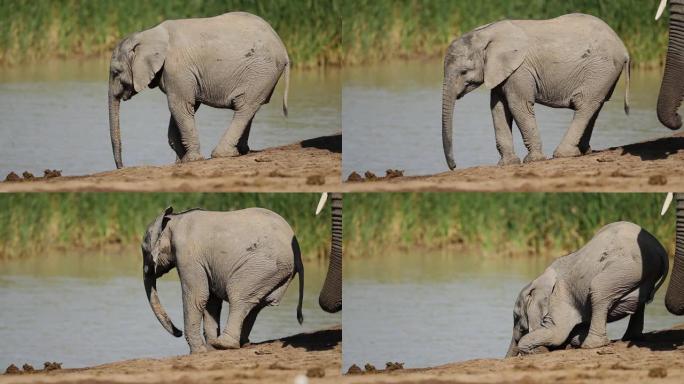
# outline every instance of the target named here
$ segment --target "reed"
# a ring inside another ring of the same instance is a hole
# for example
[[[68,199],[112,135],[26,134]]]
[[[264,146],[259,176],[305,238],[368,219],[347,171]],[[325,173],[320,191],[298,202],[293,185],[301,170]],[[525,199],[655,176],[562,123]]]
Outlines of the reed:
[[[624,41],[635,64],[645,67],[662,66],[667,42],[667,15],[657,22],[653,19],[659,1],[625,0],[494,0],[481,1],[460,0],[348,0],[341,9],[343,22],[342,27],[342,38],[345,64],[357,64],[398,58],[441,57],[450,41],[462,34],[484,24],[503,19],[544,19],[575,12],[587,13],[601,18],[613,28]]]
[[[336,0],[317,1],[311,0],[163,0],[1,0],[0,5],[0,64],[15,64],[57,57],[108,56],[112,49],[121,38],[133,32],[149,28],[166,19],[213,16],[230,11],[244,11],[256,14],[267,20],[278,33],[287,47],[293,66],[309,67],[339,64],[341,60],[339,8],[342,4]]]
[[[672,209],[662,218],[659,213],[665,194],[518,193],[404,193],[358,194],[345,195],[344,228],[345,257],[361,257],[382,254],[389,249],[439,249],[453,247],[488,255],[511,256],[561,256],[577,249],[587,242],[602,226],[615,221],[626,220],[640,225],[657,237],[672,255],[674,247],[674,214]]]
[[[325,210],[318,216],[314,216],[314,211],[319,198],[319,194],[276,194],[262,193],[254,194],[174,193],[79,193],[67,194],[42,193],[38,194],[0,194],[0,259],[22,257],[60,250],[95,249],[110,246],[130,247],[139,245],[146,227],[168,206],[173,206],[175,212],[197,207],[212,210],[231,210],[250,207],[260,207],[269,209],[281,215],[294,229],[302,250],[302,257],[308,260],[327,257],[330,244],[330,220],[329,209]]]

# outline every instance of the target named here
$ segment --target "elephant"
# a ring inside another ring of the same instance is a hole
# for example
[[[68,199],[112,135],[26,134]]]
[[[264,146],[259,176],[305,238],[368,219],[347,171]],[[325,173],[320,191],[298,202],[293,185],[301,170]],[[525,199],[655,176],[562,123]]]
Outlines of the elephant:
[[[603,346],[609,343],[606,333],[606,324],[630,316],[629,325],[622,339],[633,339],[641,335],[643,329],[645,305],[651,301],[659,287],[663,284],[668,272],[668,256],[664,248],[656,238],[638,225],[628,222],[615,222],[602,227],[590,241],[577,251],[556,260],[537,278],[522,289],[517,298],[514,308],[514,321],[513,334],[506,357],[538,352],[542,348],[553,348],[563,345],[569,338],[574,338],[584,333],[580,340],[582,348],[594,348]]]
[[[278,305],[295,275],[299,274],[299,297],[296,313],[299,324],[303,322],[302,308],[304,272],[299,245],[292,229],[282,217],[271,211],[259,208],[251,208],[227,212],[209,211],[194,209],[174,214],[170,206],[147,227],[141,246],[143,258],[144,286],[152,310],[163,327],[174,336],[179,337],[184,333],[176,328],[159,301],[156,286],[157,279],[176,266],[180,278],[182,293],[185,337],[192,353],[204,352],[211,349],[235,349],[249,343],[249,335],[258,314],[264,307]],[[229,301],[229,312],[225,328],[220,332],[220,314],[223,301]],[[204,339],[200,333],[202,322],[204,326]]]
[[[657,115],[660,122],[667,127],[673,130],[681,129],[682,123],[681,117],[677,112],[684,96],[684,87],[681,80],[684,76],[684,0],[670,0],[669,40],[664,73],[659,93],[657,105]],[[656,16],[657,20],[664,10],[667,0],[662,0]]]
[[[342,193],[331,193],[332,220],[331,227],[331,245],[328,268],[324,284],[319,295],[319,305],[325,311],[331,313],[339,312],[342,308],[342,240],[343,236],[342,209]],[[319,214],[325,203],[327,197],[327,193],[323,193],[315,214]]]
[[[684,193],[675,193],[676,207],[676,217],[675,250],[674,259],[670,281],[668,285],[665,297],[665,306],[670,313],[679,316],[684,315]],[[661,213],[665,213],[672,199],[672,194],[668,194],[668,197]]]
[[[545,159],[535,117],[534,103],[556,108],[568,108],[575,111],[571,125],[553,154],[554,158],[577,156],[592,152],[589,143],[596,119],[605,101],[609,100],[622,71],[626,72],[625,113],[629,112],[630,57],[622,41],[608,25],[598,18],[583,14],[569,14],[546,20],[505,20],[481,26],[453,41],[448,48],[445,56],[441,114],[443,148],[448,167],[452,170],[456,167],[452,145],[452,121],[455,101],[483,84],[490,91],[490,105],[497,147],[500,157],[499,165],[519,164],[520,160],[513,150],[512,121],[518,126],[528,153],[524,160],[526,163]]]
[[[290,63],[286,48],[278,35],[267,22],[257,16],[242,12],[232,12],[214,17],[165,21],[150,29],[135,33],[121,40],[115,48],[111,57],[109,80],[109,120],[111,141],[116,168],[122,168],[120,128],[119,117],[121,100],[125,101],[147,88],[159,87],[166,95],[171,116],[168,127],[168,141],[179,162],[203,160],[194,115],[201,104],[221,108],[233,109],[235,113],[230,125],[211,154],[213,158],[234,156],[249,153],[248,140],[253,118],[262,105],[268,103],[279,79],[284,74],[283,114],[287,116]]]

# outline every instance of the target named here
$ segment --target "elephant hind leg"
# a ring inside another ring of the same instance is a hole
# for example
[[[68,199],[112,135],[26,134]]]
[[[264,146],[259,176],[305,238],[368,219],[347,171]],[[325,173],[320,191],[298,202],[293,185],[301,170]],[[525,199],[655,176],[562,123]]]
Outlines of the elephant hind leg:
[[[220,333],[220,314],[222,307],[222,299],[212,294],[210,294],[204,313],[204,334],[207,345],[212,340],[218,337]]]
[[[622,338],[623,341],[632,340],[639,338],[643,334],[644,321],[645,303],[640,303],[638,308],[636,312],[630,316],[629,324]]]
[[[249,336],[253,328],[256,319],[259,313],[266,305],[264,304],[259,304],[252,309],[249,313],[245,319],[242,327],[242,331],[240,337],[240,345],[242,346],[246,345],[250,343]]]
[[[226,327],[218,338],[209,341],[212,346],[217,349],[237,349],[241,346],[240,342],[242,334],[243,327],[245,320],[256,304],[241,302],[231,302],[229,305],[229,312]]]
[[[247,142],[251,128],[252,121],[259,107],[242,107],[236,110],[229,127],[220,140],[218,144],[211,154],[212,158],[229,157],[234,157],[248,152],[249,148]]]

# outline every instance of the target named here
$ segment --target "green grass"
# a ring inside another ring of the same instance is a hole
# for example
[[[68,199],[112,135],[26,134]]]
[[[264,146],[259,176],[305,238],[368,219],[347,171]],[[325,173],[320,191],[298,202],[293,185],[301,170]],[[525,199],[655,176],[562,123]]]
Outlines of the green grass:
[[[577,249],[587,242],[602,225],[621,220],[631,221],[643,227],[657,237],[672,255],[674,247],[674,213],[672,207],[663,218],[659,212],[666,194],[515,193],[421,193],[417,194],[384,193],[380,194],[347,194],[344,202],[345,256],[360,257],[381,254],[391,248],[408,249],[455,247],[490,255],[513,256],[559,256]]]
[[[257,194],[121,193],[83,193],[65,194],[42,193],[38,194],[0,194],[0,258],[24,257],[57,250],[90,249],[114,245],[138,247],[146,227],[153,220],[168,206],[172,205],[176,212],[196,207],[212,210],[231,210],[256,206],[270,209],[284,217],[294,229],[300,243],[303,258],[310,259],[326,257],[330,243],[330,222],[329,209],[325,210],[318,216],[314,216],[314,211],[319,198],[319,194],[275,194],[261,193]]]
[[[342,8],[342,38],[345,63],[355,64],[392,59],[430,56],[441,57],[451,40],[478,26],[506,18],[511,19],[541,19],[550,18],[573,12],[583,12],[599,17],[609,24],[624,41],[635,63],[644,66],[659,66],[663,62],[667,41],[667,14],[657,22],[653,19],[659,1],[629,0],[398,0],[347,0]]]
[[[121,38],[133,32],[149,28],[166,19],[213,16],[230,11],[246,11],[259,15],[271,24],[283,40],[288,50],[293,66],[307,67],[339,64],[341,59],[339,10],[341,3],[337,0],[321,1],[315,0],[63,0],[0,0],[0,64],[16,64],[56,57],[109,56],[112,49]]]

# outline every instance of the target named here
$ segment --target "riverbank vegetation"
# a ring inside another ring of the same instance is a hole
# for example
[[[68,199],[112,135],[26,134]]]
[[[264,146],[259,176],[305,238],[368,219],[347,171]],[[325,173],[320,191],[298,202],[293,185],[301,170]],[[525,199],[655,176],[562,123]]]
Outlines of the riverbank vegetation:
[[[625,43],[635,64],[644,67],[661,66],[666,52],[668,11],[657,23],[654,18],[659,1],[627,0],[492,0],[483,1],[461,0],[349,0],[342,9],[342,38],[345,63],[356,64],[400,58],[441,57],[452,40],[478,26],[503,19],[545,19],[575,12],[587,13],[601,18],[616,31]]]
[[[624,220],[634,222],[653,234],[673,255],[674,245],[674,206],[662,218],[659,213],[666,194],[544,193],[379,193],[359,194],[345,194],[344,228],[345,232],[345,257],[363,257],[385,253],[390,249],[410,250],[415,249],[437,250],[448,248],[496,256],[560,256],[580,248],[604,225],[616,221]]]
[[[293,66],[309,67],[341,64],[339,8],[343,5],[339,1],[285,0],[102,0],[53,0],[49,1],[3,0],[0,4],[0,64],[14,64],[56,57],[109,56],[112,49],[121,38],[133,32],[149,28],[167,19],[214,16],[230,11],[246,11],[261,16],[277,31],[287,47]]]
[[[302,257],[308,260],[327,257],[330,245],[330,209],[324,209],[319,216],[313,216],[320,194],[280,194],[258,193],[251,194],[175,193],[76,193],[72,194],[38,193],[0,195],[0,259],[23,257],[60,250],[94,249],[119,245],[127,248],[139,246],[146,227],[168,206],[173,206],[175,212],[197,207],[209,210],[231,210],[252,207],[267,208],[281,215],[294,229],[302,250]]]

